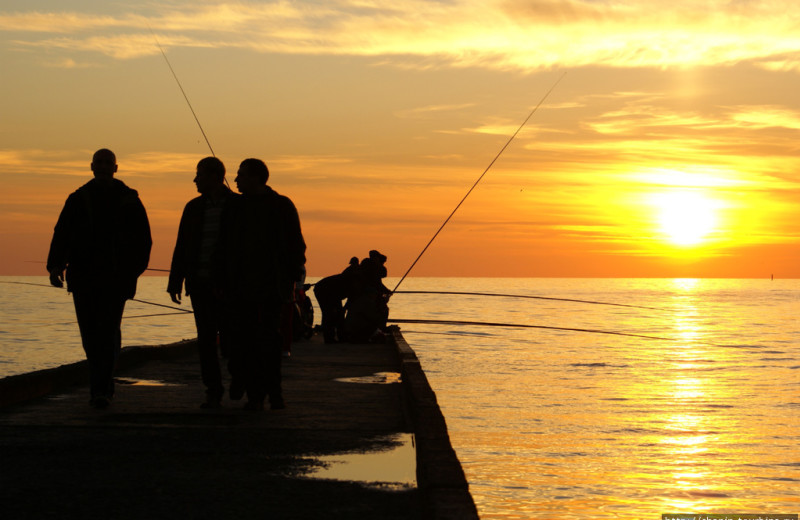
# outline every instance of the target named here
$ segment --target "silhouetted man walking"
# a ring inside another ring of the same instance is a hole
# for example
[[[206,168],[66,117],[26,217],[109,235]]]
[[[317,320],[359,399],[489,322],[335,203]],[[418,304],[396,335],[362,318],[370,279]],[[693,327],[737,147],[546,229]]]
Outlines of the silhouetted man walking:
[[[94,154],[91,167],[95,177],[68,197],[55,227],[47,263],[51,285],[63,287],[65,268],[67,288],[72,294],[83,346],[89,363],[91,403],[95,408],[106,408],[111,404],[114,394],[113,374],[115,362],[121,347],[121,321],[126,299],[134,298],[138,278],[147,268],[152,243],[148,218],[137,192],[113,177],[117,170],[116,157],[109,149],[101,149]]]
[[[207,157],[198,162],[194,182],[200,195],[187,203],[182,216],[172,260],[167,290],[173,302],[180,304],[182,288],[185,280],[186,295],[190,296],[196,324],[202,379],[206,389],[206,400],[201,404],[201,408],[219,408],[224,392],[222,381],[217,340],[219,335],[220,345],[224,345],[229,338],[226,330],[222,302],[212,275],[212,264],[219,252],[222,212],[238,196],[224,185],[225,165],[216,157]]]
[[[231,399],[240,399],[246,392],[248,399],[245,409],[262,410],[267,394],[272,409],[284,408],[281,386],[282,344],[280,330],[280,313],[284,303],[291,300],[295,281],[302,278],[306,247],[302,234],[297,210],[290,199],[277,193],[266,185],[270,173],[262,160],[246,159],[241,164],[235,181],[242,195],[225,214],[223,224],[224,287],[226,304],[234,312],[232,326],[236,333],[231,346],[229,365],[232,378],[230,393]]]

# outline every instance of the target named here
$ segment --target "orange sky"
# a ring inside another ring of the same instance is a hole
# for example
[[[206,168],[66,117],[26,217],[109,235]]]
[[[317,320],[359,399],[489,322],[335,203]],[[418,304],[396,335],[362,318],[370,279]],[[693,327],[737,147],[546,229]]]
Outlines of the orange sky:
[[[295,200],[308,246],[308,275],[321,277],[342,270],[351,256],[378,249],[389,257],[389,274],[400,276],[533,107],[565,71],[566,76],[479,185],[410,274],[428,276],[800,277],[798,189],[800,185],[800,30],[800,6],[793,2],[600,1],[426,1],[226,2],[113,3],[10,0],[0,8],[1,116],[0,275],[42,274],[52,229],[66,196],[90,178],[91,152],[105,146],[118,153],[119,178],[139,191],[150,217],[154,239],[151,267],[167,269],[182,208],[196,194],[192,182],[195,164],[210,152],[152,36],[160,40],[216,152],[233,175],[241,159],[259,156],[271,167],[271,186]]]

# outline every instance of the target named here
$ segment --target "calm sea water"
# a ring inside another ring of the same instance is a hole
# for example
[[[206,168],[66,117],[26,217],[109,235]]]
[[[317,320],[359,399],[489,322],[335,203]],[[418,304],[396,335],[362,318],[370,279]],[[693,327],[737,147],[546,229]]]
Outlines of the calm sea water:
[[[563,301],[475,296],[396,294],[390,303],[392,318],[474,321],[597,330],[661,337],[657,339],[560,330],[451,325],[403,324],[403,333],[420,358],[445,414],[453,443],[466,472],[482,519],[645,519],[676,512],[777,514],[800,513],[800,323],[800,280],[543,279],[486,279],[410,278],[399,289],[518,294],[626,304],[651,308],[622,307]],[[63,364],[83,358],[70,299],[64,291],[31,285],[1,283],[0,288],[0,376]],[[159,344],[195,336],[192,315],[135,317],[174,311],[129,301],[123,330],[124,344]],[[163,278],[143,278],[138,298],[170,305]],[[45,277],[0,278],[1,281],[47,284]]]

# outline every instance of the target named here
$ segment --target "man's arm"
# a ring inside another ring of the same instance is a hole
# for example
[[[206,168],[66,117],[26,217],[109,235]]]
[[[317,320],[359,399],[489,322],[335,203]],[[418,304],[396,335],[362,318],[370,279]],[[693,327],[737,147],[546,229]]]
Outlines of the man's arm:
[[[66,201],[55,226],[54,231],[49,250],[46,268],[49,273],[50,281],[51,285],[59,288],[63,287],[64,277],[64,271],[67,265],[69,241],[69,230],[72,223],[72,206],[70,197]]]
[[[306,260],[305,254],[307,247],[302,234],[301,226],[298,212],[292,201],[284,196],[285,204],[284,212],[285,216],[284,219],[286,243],[287,260],[291,275],[294,281],[299,280],[302,275],[302,269],[305,264]]]
[[[174,250],[171,263],[167,290],[171,299],[175,303],[180,304],[184,281],[186,276],[187,268],[186,243],[188,239],[189,225],[190,202],[185,207],[180,222]]]

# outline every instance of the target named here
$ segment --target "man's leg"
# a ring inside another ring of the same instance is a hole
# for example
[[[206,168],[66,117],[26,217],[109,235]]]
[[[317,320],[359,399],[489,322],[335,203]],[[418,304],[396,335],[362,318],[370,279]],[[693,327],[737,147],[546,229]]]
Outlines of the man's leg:
[[[121,321],[124,310],[125,300],[112,291],[107,290],[85,291],[87,290],[72,292],[84,350],[86,354],[90,370],[90,392],[93,400],[102,399],[111,400],[114,395],[114,384],[113,377],[114,367],[121,348]]]
[[[338,300],[338,306],[336,298],[332,298],[323,291],[315,291],[315,295],[321,311],[321,326],[323,331],[323,335],[325,343],[336,343],[337,339],[336,335],[337,331],[337,322],[341,313],[341,300]]]
[[[196,323],[199,359],[200,360],[202,380],[206,388],[206,400],[203,406],[218,406],[224,392],[219,358],[217,341],[220,319],[218,305],[216,305],[215,298],[210,288],[200,286],[192,290],[190,297]]]
[[[262,344],[262,357],[261,363],[264,392],[268,395],[271,409],[284,409],[285,405],[282,393],[282,351],[283,339],[280,327],[280,306],[272,307],[268,305],[262,312],[260,317]]]

